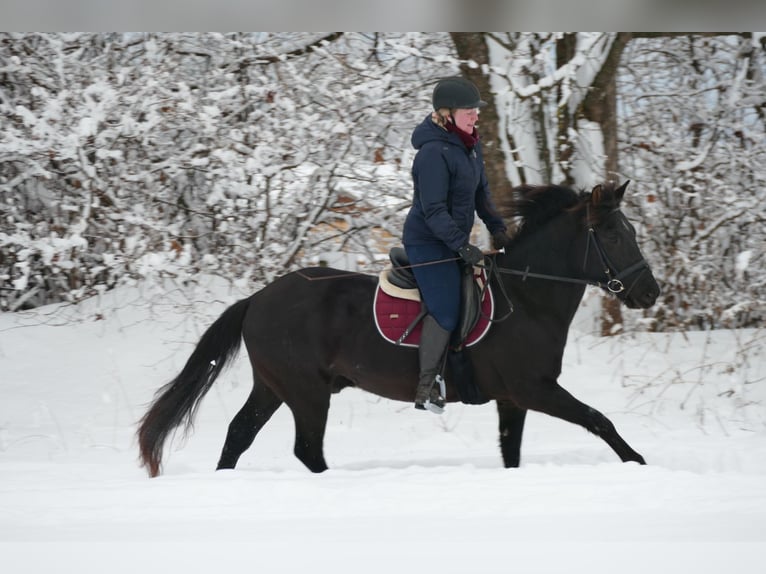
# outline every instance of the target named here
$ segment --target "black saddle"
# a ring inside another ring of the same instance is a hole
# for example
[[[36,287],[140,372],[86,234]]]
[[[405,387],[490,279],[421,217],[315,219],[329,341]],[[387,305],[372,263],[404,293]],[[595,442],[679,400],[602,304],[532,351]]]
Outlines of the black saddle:
[[[394,247],[390,249],[389,256],[392,266],[388,276],[389,281],[397,287],[405,289],[416,289],[418,288],[415,276],[410,266],[409,260],[404,247]]]

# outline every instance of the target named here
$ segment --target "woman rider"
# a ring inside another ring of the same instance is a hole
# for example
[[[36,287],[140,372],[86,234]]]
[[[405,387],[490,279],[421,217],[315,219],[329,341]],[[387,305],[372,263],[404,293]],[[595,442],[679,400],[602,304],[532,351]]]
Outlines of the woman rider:
[[[420,373],[415,398],[415,407],[442,413],[445,401],[436,382],[452,332],[458,325],[461,296],[461,262],[475,266],[483,261],[483,252],[469,241],[476,211],[492,236],[494,248],[501,249],[510,241],[506,233],[506,226],[493,205],[484,168],[481,146],[476,127],[480,107],[486,105],[474,83],[461,77],[450,77],[439,81],[433,90],[432,101],[434,110],[413,131],[411,141],[417,151],[412,168],[414,199],[403,228],[403,243],[428,312],[423,323],[419,353]]]

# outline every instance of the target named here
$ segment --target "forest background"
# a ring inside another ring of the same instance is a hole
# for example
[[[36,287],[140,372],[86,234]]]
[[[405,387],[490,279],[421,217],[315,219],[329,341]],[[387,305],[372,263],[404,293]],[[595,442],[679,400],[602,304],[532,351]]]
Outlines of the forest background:
[[[759,327],[766,316],[764,248],[766,237],[766,35],[754,33],[327,33],[26,33],[2,33],[0,45],[0,311],[17,311],[61,301],[76,302],[125,284],[168,280],[183,288],[201,274],[221,276],[243,291],[254,290],[291,269],[324,262],[375,273],[389,245],[398,243],[402,221],[411,200],[411,129],[430,111],[430,92],[438,78],[461,73],[476,81],[489,104],[482,112],[480,126],[493,194],[500,204],[519,183],[561,183],[586,189],[605,180],[631,180],[626,209],[664,293],[657,305],[643,312],[624,312],[604,298],[602,333],[619,332],[623,322],[652,331]]]
[[[759,34],[99,34],[0,34],[0,547],[6,571],[100,573],[220,571],[255,564],[267,572],[305,572],[326,564],[337,573],[439,568],[442,573],[490,570],[509,563],[519,572],[590,572],[620,565],[620,572],[761,572],[766,526],[764,263],[764,36]],[[435,79],[460,71],[478,83],[487,102],[480,125],[496,200],[502,201],[517,183],[563,182],[587,189],[605,179],[630,179],[626,210],[665,293],[653,309],[615,315],[595,288],[588,290],[570,332],[560,383],[609,416],[650,465],[619,464],[607,445],[565,421],[530,412],[525,422],[522,468],[502,469],[494,405],[452,405],[441,418],[352,389],[333,396],[326,441],[331,472],[312,475],[293,456],[294,422],[288,408],[278,411],[234,472],[212,472],[226,426],[250,393],[249,363],[241,357],[201,404],[192,438],[175,437],[163,477],[150,481],[136,463],[135,426],[158,386],[178,372],[206,327],[225,307],[287,270],[321,261],[376,272],[389,242],[396,243],[411,194],[409,133],[428,114]],[[148,26],[194,28],[215,28],[218,16],[235,14],[235,26],[266,22],[295,3],[220,1],[200,18],[199,1],[126,2],[27,0],[0,11],[38,10],[48,29],[87,28],[76,16],[111,17],[126,30],[143,7]],[[466,3],[456,25],[471,26],[470,16],[518,26],[525,11],[515,2]],[[427,9],[410,2],[404,8],[374,5],[375,21],[419,12],[430,26],[456,3],[442,2]],[[594,23],[615,7],[537,4],[533,8]],[[661,5],[662,27],[676,14],[684,26],[710,12],[706,3]],[[298,13],[316,28],[350,13],[316,2]],[[635,27],[658,12],[634,0],[625,19]],[[421,550],[425,532],[450,558]],[[605,331],[617,336],[593,335],[599,314]],[[729,2],[725,14],[751,14]]]

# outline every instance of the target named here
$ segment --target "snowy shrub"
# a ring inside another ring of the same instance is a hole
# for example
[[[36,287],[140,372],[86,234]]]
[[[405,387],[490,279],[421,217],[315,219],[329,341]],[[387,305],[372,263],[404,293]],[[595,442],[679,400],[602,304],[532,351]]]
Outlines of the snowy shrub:
[[[454,72],[447,64],[438,65],[412,56],[433,43],[432,53],[449,53],[438,36],[321,35],[313,34],[6,34],[0,38],[0,104],[5,126],[0,136],[0,282],[0,308],[14,310],[60,300],[76,300],[128,278],[168,275],[181,278],[203,272],[260,284],[331,249],[352,248],[373,258],[383,229],[396,238],[411,191],[409,130],[427,111],[433,77]]]
[[[654,321],[655,329],[684,328],[700,329],[762,326],[766,320],[766,161],[766,76],[766,53],[758,38],[732,36],[709,38],[690,37],[634,40],[625,55],[620,93],[623,104],[621,163],[628,177],[636,180],[639,195],[630,195],[631,209],[640,216],[642,240],[656,275],[662,280],[663,292],[659,303],[647,313]]]

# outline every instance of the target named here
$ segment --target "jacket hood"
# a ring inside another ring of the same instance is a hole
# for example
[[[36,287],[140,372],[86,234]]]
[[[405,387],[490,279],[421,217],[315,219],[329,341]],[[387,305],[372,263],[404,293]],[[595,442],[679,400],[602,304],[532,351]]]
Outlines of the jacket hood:
[[[414,148],[418,150],[427,143],[433,141],[441,141],[455,144],[459,144],[460,142],[456,135],[453,139],[451,134],[433,122],[430,113],[421,123],[417,125],[413,131],[411,138],[411,142]]]

